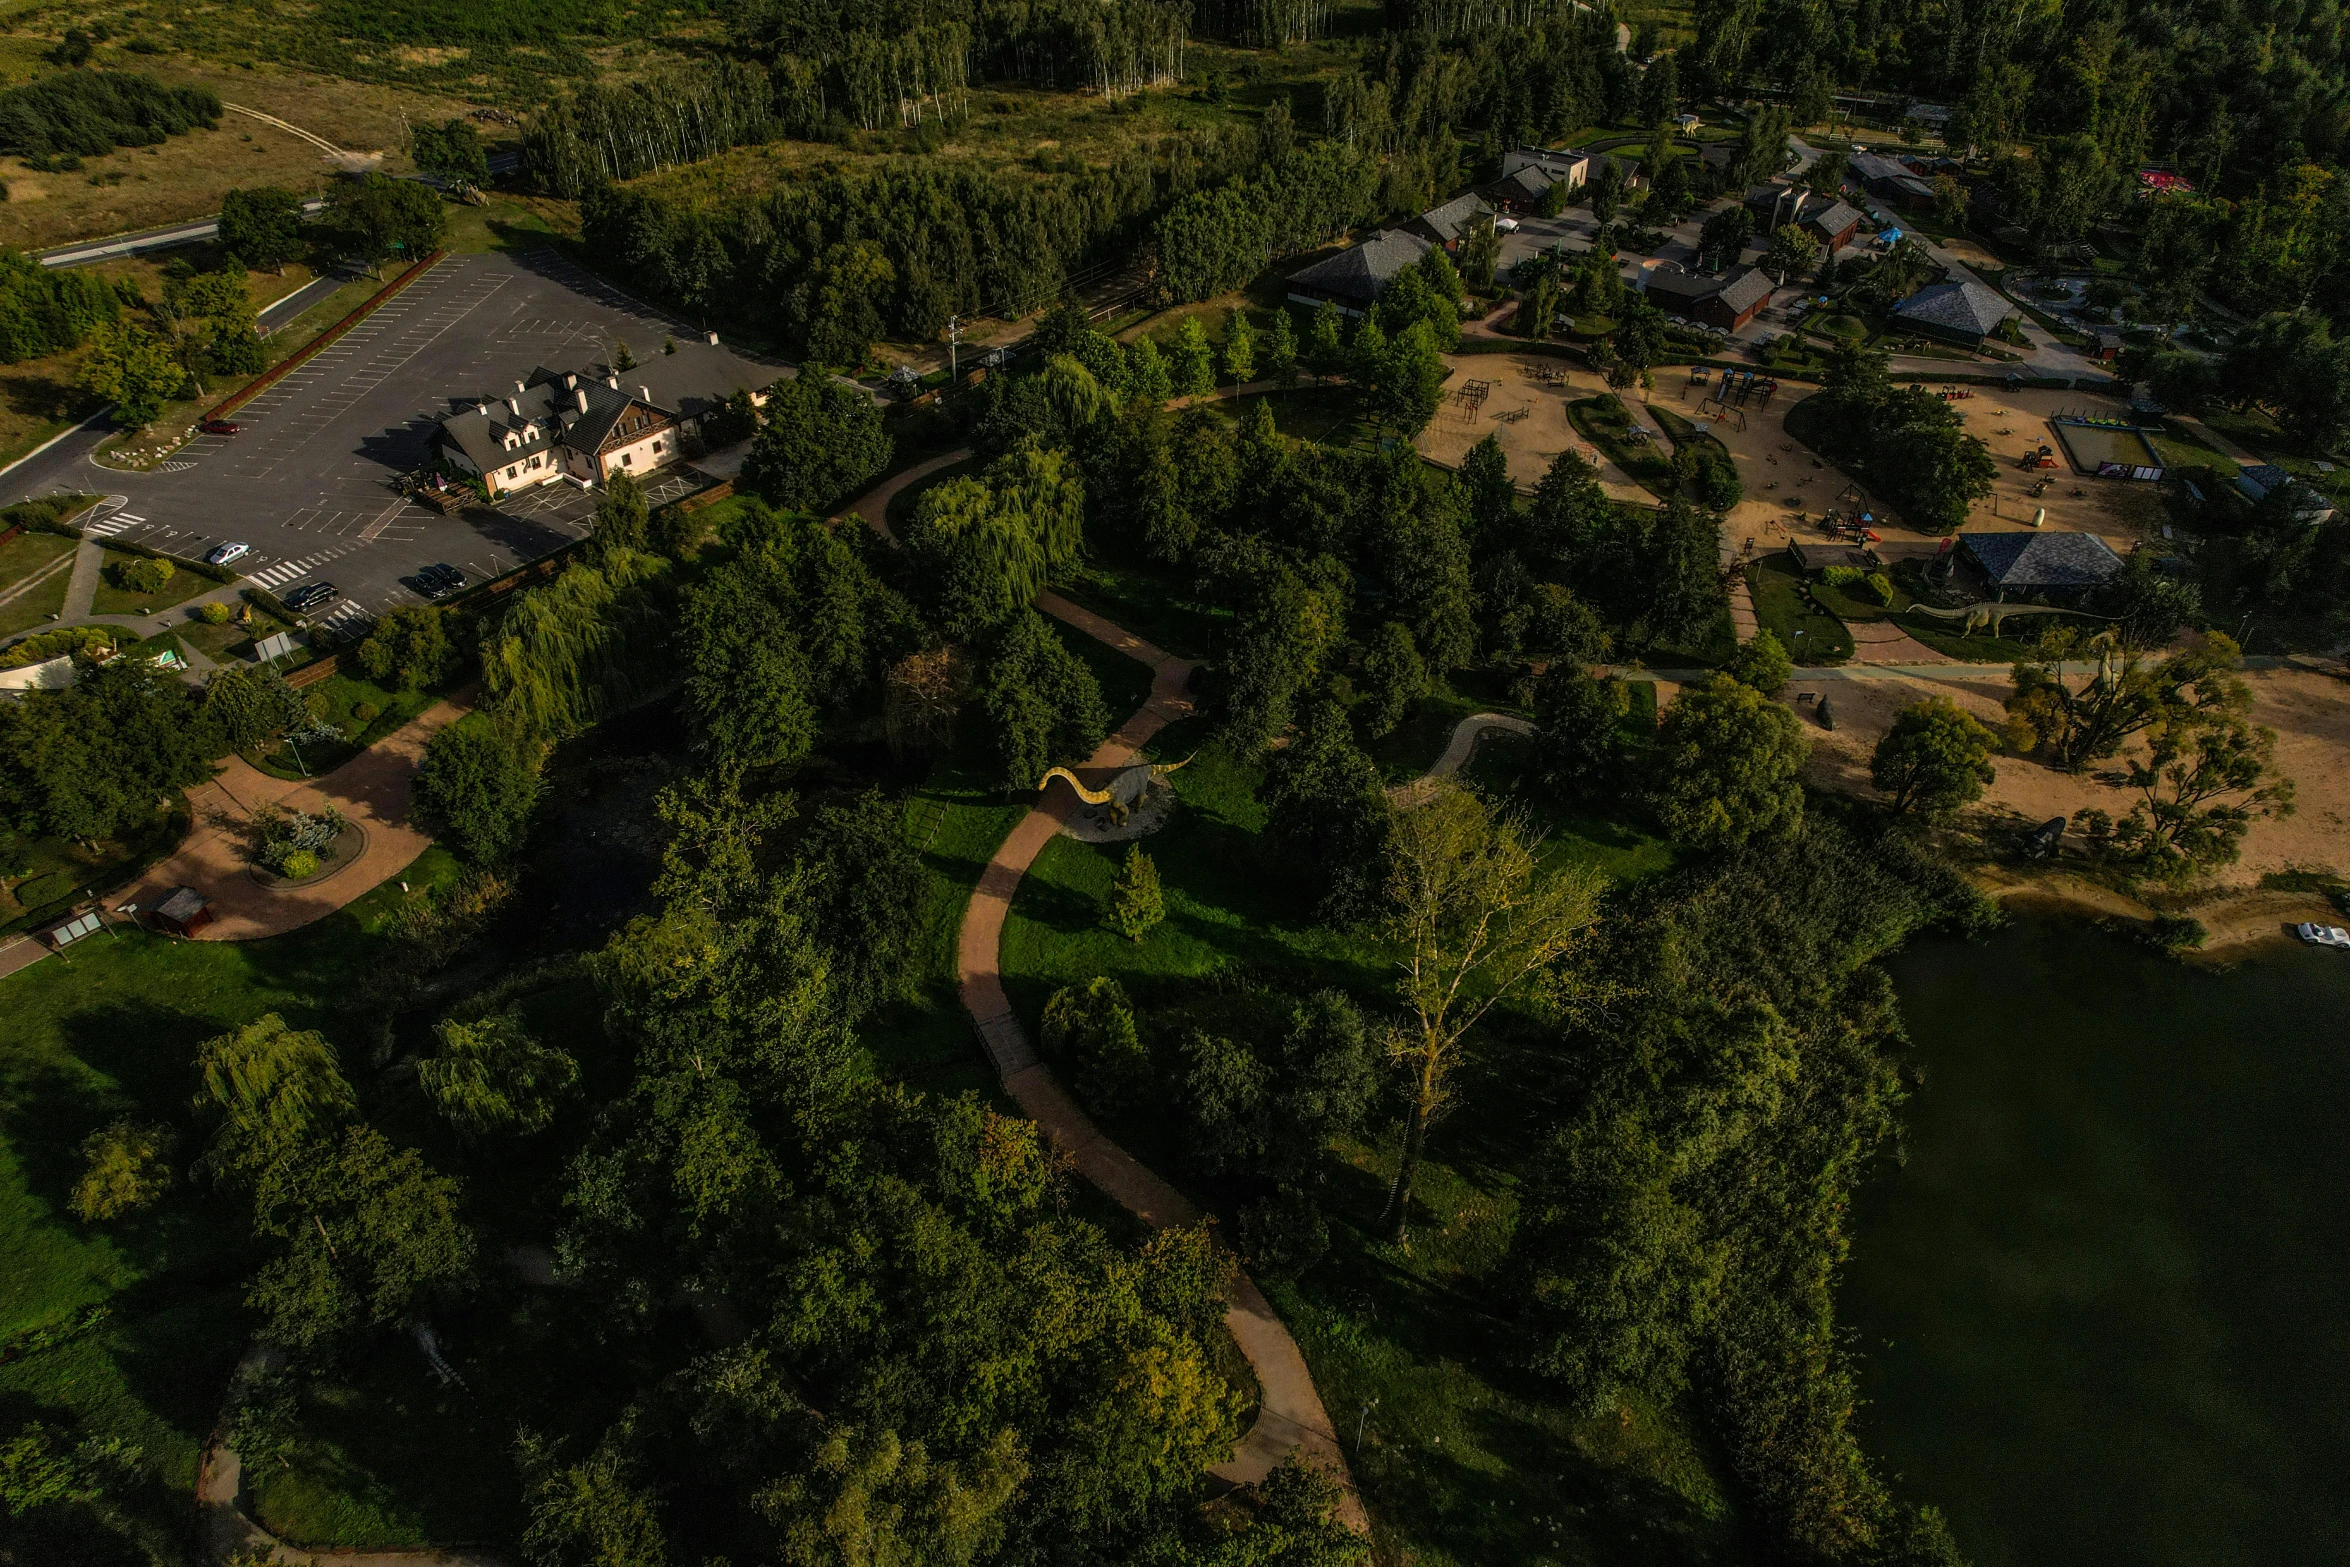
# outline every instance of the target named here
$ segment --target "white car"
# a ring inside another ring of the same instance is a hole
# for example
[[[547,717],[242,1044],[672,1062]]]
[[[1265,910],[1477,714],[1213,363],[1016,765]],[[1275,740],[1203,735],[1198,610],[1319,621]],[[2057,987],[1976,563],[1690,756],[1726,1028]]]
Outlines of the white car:
[[[241,542],[229,542],[217,546],[207,553],[204,559],[207,564],[215,566],[225,565],[250,553],[250,546]]]
[[[1494,225],[1496,232],[1505,234],[1518,231],[1521,226],[1519,220],[1509,216],[1501,216],[1496,218]]]
[[[2338,926],[2325,926],[2305,922],[2295,926],[2295,933],[2305,942],[2321,946],[2350,950],[2350,931]]]

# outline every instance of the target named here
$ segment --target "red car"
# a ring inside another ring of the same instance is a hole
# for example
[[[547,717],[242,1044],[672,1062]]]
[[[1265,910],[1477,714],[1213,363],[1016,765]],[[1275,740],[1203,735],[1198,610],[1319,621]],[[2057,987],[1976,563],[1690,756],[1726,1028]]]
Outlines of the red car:
[[[226,436],[232,436],[241,432],[241,425],[234,421],[223,419],[208,419],[201,422],[199,428],[202,433]]]

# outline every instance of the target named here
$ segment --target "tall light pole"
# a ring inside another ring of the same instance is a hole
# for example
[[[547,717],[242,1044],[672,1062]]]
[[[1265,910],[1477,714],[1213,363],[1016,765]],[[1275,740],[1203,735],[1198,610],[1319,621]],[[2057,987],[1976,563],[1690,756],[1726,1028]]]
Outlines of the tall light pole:
[[[950,389],[959,383],[959,345],[961,334],[959,316],[950,316],[947,330],[950,338]]]

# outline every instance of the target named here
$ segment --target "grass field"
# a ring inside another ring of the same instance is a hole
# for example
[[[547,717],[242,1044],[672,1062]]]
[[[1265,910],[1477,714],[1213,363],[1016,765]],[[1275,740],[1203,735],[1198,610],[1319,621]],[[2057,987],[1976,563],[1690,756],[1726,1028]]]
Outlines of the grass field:
[[[1604,396],[1576,400],[1568,404],[1568,416],[1577,431],[1593,442],[1626,475],[1662,500],[1669,499],[1680,489],[1669,461],[1651,442],[1635,442],[1628,437],[1632,425],[1619,400]]]
[[[1675,1411],[1640,1408],[1594,1420],[1578,1419],[1513,1369],[1511,1337],[1494,1313],[1517,1199],[1512,1175],[1551,1118],[1556,1074],[1543,1031],[1513,1017],[1486,1031],[1464,1080],[1464,1104],[1438,1128],[1420,1192],[1421,1224],[1407,1249],[1373,1239],[1373,1223],[1391,1168],[1393,1126],[1332,1149],[1324,1195],[1335,1218],[1332,1255],[1298,1279],[1273,1281],[1273,1300],[1305,1351],[1376,1520],[1382,1562],[1560,1564],[1625,1559],[1696,1563],[1741,1561],[1734,1508]],[[1225,984],[1340,985],[1374,1008],[1385,1004],[1391,957],[1378,935],[1320,927],[1264,856],[1257,770],[1211,744],[1173,778],[1180,804],[1168,827],[1146,841],[1166,891],[1167,921],[1136,944],[1105,930],[1099,918],[1121,850],[1055,838],[1023,881],[1005,931],[1002,964],[1015,1005],[1032,1024],[1052,987],[1103,973],[1119,977],[1144,1013]],[[1628,882],[1670,866],[1672,847],[1622,823],[1551,815],[1527,781],[1525,743],[1500,737],[1479,748],[1470,777],[1481,788],[1524,791],[1553,861],[1587,860]],[[1183,1154],[1163,1116],[1113,1120],[1113,1135],[1159,1172],[1183,1181]],[[1465,703],[1433,701],[1390,739],[1391,772],[1438,744]],[[1175,757],[1198,743],[1197,719],[1164,731],[1153,750]]]
[[[439,691],[412,688],[395,690],[356,675],[338,673],[304,690],[304,695],[323,707],[322,720],[344,731],[343,741],[317,741],[302,746],[298,757],[282,741],[263,754],[247,758],[261,769],[283,778],[311,777],[329,771],[409,722],[442,698]],[[355,710],[364,704],[375,710],[364,717]]]
[[[1746,575],[1759,626],[1772,631],[1800,666],[1839,662],[1850,657],[1855,644],[1841,621],[1805,600],[1800,577],[1784,551],[1764,556],[1748,565]]]
[[[77,541],[60,535],[28,532],[0,547],[0,638],[40,625],[62,611],[72,567],[61,563],[75,551]]]
[[[144,1453],[133,1480],[120,1490],[107,1528],[165,1561],[183,1560],[186,1507],[200,1447],[247,1334],[241,1303],[243,1277],[255,1261],[238,1207],[183,1183],[157,1207],[127,1222],[87,1227],[67,1215],[63,1200],[80,1170],[79,1141],[123,1113],[185,1128],[195,1048],[203,1039],[275,1009],[296,1025],[350,1034],[365,975],[389,951],[381,926],[403,895],[389,884],[318,924],[284,938],[249,944],[175,942],[130,928],[95,938],[0,981],[0,1254],[0,1338],[65,1322],[92,1306],[108,1310],[98,1329],[0,1366],[0,1405],[11,1422],[38,1417],[87,1436],[121,1436]],[[447,856],[433,850],[407,873],[416,897],[455,871]]]
[[[223,590],[223,585],[192,571],[176,570],[160,590],[145,593],[117,585],[117,569],[143,558],[130,552],[106,548],[91,613],[101,615],[141,615],[154,613],[211,591]]]

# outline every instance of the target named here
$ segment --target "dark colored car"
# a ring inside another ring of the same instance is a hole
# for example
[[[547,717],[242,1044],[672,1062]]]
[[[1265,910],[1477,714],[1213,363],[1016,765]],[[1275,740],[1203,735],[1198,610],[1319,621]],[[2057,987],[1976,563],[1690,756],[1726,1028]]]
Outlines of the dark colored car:
[[[340,596],[337,588],[330,583],[312,583],[290,591],[283,600],[286,606],[297,613],[305,613]]]
[[[199,428],[202,433],[225,436],[231,436],[241,433],[241,425],[235,421],[223,419],[207,419],[200,423]]]
[[[443,562],[419,568],[414,575],[414,580],[426,598],[436,600],[450,596],[466,586],[468,579],[461,571]]]

